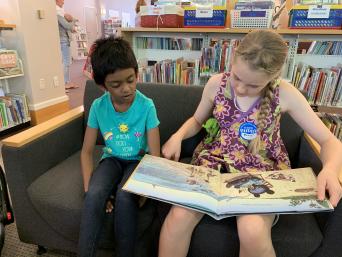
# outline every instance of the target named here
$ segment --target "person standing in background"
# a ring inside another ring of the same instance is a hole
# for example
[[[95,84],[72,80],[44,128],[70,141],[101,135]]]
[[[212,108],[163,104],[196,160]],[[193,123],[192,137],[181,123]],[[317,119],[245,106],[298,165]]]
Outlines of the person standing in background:
[[[71,62],[70,45],[72,34],[70,33],[75,32],[75,25],[76,19],[69,14],[65,13],[63,8],[64,0],[56,0],[56,8],[58,23],[59,32],[61,49],[62,55],[62,60],[64,73],[64,77],[66,93],[69,93],[68,89],[78,88],[78,86],[70,82],[70,68]]]

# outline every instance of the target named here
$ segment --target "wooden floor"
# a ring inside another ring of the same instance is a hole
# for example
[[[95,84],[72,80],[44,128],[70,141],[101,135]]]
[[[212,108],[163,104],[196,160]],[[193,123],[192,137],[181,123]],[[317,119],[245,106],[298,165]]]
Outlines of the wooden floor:
[[[88,79],[83,73],[83,66],[85,62],[85,61],[81,60],[83,61],[76,61],[71,65],[70,72],[70,76],[71,82],[76,84],[80,87],[75,89],[70,89],[68,94],[67,92],[67,94],[69,97],[70,108],[74,108],[83,105],[83,99],[85,84]]]

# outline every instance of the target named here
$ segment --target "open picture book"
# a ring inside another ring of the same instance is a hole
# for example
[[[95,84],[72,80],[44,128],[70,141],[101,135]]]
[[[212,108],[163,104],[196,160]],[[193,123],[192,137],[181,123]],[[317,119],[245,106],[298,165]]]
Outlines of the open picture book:
[[[235,173],[221,173],[216,170],[173,161],[162,158],[149,155],[145,155],[123,187],[124,190],[151,198],[203,212],[211,216],[216,219],[221,219],[232,215],[278,213],[297,213],[330,211],[334,210],[329,200],[317,201],[317,192],[316,177],[311,168],[304,168],[274,171],[270,171]]]

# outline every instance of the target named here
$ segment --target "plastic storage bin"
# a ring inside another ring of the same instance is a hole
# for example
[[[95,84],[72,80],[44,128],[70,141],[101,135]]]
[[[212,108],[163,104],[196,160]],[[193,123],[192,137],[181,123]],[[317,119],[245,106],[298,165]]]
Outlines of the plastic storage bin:
[[[178,6],[166,5],[168,6],[141,6],[139,14],[140,20],[140,26],[143,27],[170,28],[174,28],[183,27],[184,19],[184,9]]]
[[[265,9],[263,10],[231,10],[231,27],[234,28],[270,28],[272,23],[273,9]]]
[[[342,23],[342,5],[332,5],[330,11],[328,18],[307,18],[309,10],[309,6],[303,6],[295,6],[290,12],[289,24],[289,28],[302,29],[341,29]]]
[[[196,7],[185,7],[184,18],[184,27],[192,27],[213,28],[221,28],[225,27],[225,24],[227,12],[226,7],[214,7],[213,10],[213,16],[211,17],[196,17]]]

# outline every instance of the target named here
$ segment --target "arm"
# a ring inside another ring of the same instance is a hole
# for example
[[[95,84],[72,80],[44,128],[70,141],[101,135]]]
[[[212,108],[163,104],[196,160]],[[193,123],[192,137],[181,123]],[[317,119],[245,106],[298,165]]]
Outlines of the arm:
[[[74,18],[69,14],[65,13],[64,16],[65,19],[69,22],[73,22],[74,20]]]
[[[57,15],[58,20],[58,24],[66,30],[71,31],[74,29],[74,24],[69,22],[65,19],[66,18],[60,15]]]
[[[317,141],[321,148],[320,156],[323,166],[322,170],[318,176],[318,198],[322,200],[325,195],[325,190],[329,191],[330,200],[333,206],[336,206],[342,195],[342,189],[339,183],[338,177],[342,164],[342,144],[329,130],[313,111],[304,97],[298,90],[288,83],[283,80],[280,86],[280,104],[283,111],[287,111],[296,122],[316,141]]]
[[[87,126],[85,134],[82,148],[81,153],[81,166],[83,178],[85,192],[89,191],[88,190],[89,182],[91,175],[93,171],[93,155],[94,147],[96,142],[98,131],[98,130]]]
[[[159,127],[155,127],[157,128],[153,128],[149,130],[148,130],[147,134],[147,138],[149,150],[150,154],[156,156],[160,156],[160,140]]]
[[[172,159],[178,161],[180,155],[181,149],[181,142],[185,139],[191,137],[195,135],[199,132],[202,127],[202,125],[212,114],[214,98],[222,78],[222,73],[214,76],[209,80],[204,89],[201,100],[198,106],[194,115],[190,118],[179,128],[177,132],[173,134],[167,142],[163,145],[162,152],[163,156],[168,159]]]

